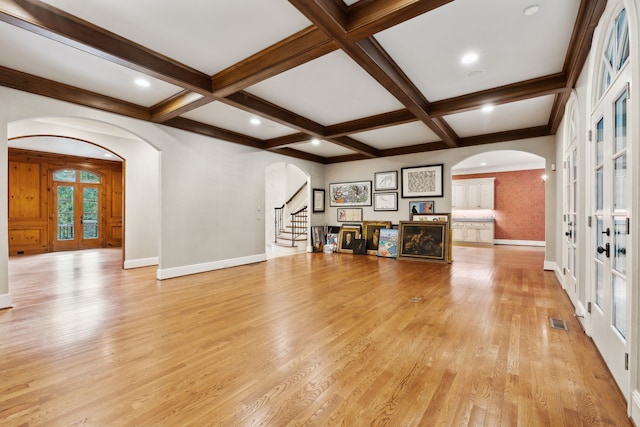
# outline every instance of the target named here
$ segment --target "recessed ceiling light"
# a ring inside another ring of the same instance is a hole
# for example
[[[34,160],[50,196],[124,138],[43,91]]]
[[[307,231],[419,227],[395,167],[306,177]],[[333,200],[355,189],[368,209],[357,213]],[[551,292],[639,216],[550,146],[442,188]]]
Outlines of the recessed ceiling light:
[[[136,79],[135,80],[135,84],[141,87],[150,87],[151,84],[150,83],[147,79],[142,78],[138,78]]]
[[[464,64],[469,64],[473,63],[477,61],[479,57],[477,53],[473,52],[469,52],[462,57],[461,62]]]
[[[486,113],[490,112],[494,110],[494,106],[489,104],[484,106],[483,106],[481,110],[482,112]]]
[[[539,6],[535,4],[527,7],[523,10],[524,15],[529,16],[536,14],[539,10]]]
[[[316,146],[320,144],[320,140],[317,138],[312,138],[311,141],[312,145]]]
[[[250,119],[250,123],[255,126],[256,126],[261,124],[261,120],[258,118],[254,117]]]
[[[485,166],[488,164],[485,162],[481,162],[480,164],[481,166]]]
[[[110,158],[114,156],[110,153],[106,153],[105,152],[104,157]]]

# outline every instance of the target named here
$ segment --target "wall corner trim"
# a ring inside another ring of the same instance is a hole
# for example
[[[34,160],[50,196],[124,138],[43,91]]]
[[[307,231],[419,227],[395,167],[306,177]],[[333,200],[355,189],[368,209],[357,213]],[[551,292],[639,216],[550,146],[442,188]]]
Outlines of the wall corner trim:
[[[636,425],[640,425],[640,392],[637,388],[632,391],[631,402],[631,419]]]
[[[0,294],[0,309],[3,309],[12,308],[12,302],[11,295],[7,293],[8,294]]]
[[[157,280],[163,280],[188,275],[201,273],[221,269],[243,265],[265,261],[267,260],[266,253],[248,256],[205,263],[184,266],[157,270]]]

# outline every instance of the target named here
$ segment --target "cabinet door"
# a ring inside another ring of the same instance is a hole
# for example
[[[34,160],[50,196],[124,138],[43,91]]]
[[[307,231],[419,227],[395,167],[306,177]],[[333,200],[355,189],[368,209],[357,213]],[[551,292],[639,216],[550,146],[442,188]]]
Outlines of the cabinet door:
[[[480,229],[478,231],[478,238],[480,242],[493,244],[494,236],[493,226],[488,225],[486,228]]]
[[[464,240],[468,242],[475,242],[479,241],[478,238],[478,232],[477,228],[465,227],[465,235]]]
[[[459,209],[468,209],[467,188],[467,184],[457,183],[454,182],[452,185],[452,208]]]
[[[477,209],[481,207],[480,198],[480,193],[479,184],[473,183],[469,183],[467,186],[467,191],[468,209]]]
[[[460,227],[452,227],[451,232],[452,230],[452,240],[457,241],[464,241],[464,228]]]
[[[494,182],[488,183],[482,183],[478,184],[478,198],[479,208],[484,209],[494,209]]]

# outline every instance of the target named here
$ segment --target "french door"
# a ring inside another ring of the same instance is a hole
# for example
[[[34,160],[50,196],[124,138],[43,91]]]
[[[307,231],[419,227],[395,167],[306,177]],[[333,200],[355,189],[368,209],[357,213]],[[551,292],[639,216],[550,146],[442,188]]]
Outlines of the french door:
[[[592,300],[591,327],[592,337],[624,395],[629,397],[630,377],[628,367],[630,317],[630,285],[627,280],[629,231],[628,211],[631,199],[630,175],[627,166],[629,159],[629,144],[627,139],[628,95],[628,85],[624,81],[614,85],[600,101],[592,116],[593,166],[594,198],[592,202],[591,229]]]
[[[568,148],[565,153],[565,174],[564,193],[565,201],[564,205],[565,209],[564,216],[565,229],[564,234],[564,286],[565,290],[574,304],[578,303],[577,274],[577,249],[578,245],[577,206],[577,151],[575,138],[571,138],[573,142]]]
[[[54,212],[53,217],[53,251],[90,249],[102,246],[102,222],[100,201],[101,197],[100,176],[89,172],[70,170],[64,170],[54,172],[53,197]]]

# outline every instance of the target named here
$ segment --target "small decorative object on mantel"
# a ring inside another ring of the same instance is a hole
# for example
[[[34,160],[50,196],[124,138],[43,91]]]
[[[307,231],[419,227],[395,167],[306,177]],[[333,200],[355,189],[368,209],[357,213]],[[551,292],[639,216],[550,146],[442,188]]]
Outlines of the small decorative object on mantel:
[[[402,174],[402,198],[425,197],[443,197],[443,164],[433,165],[401,168]]]

